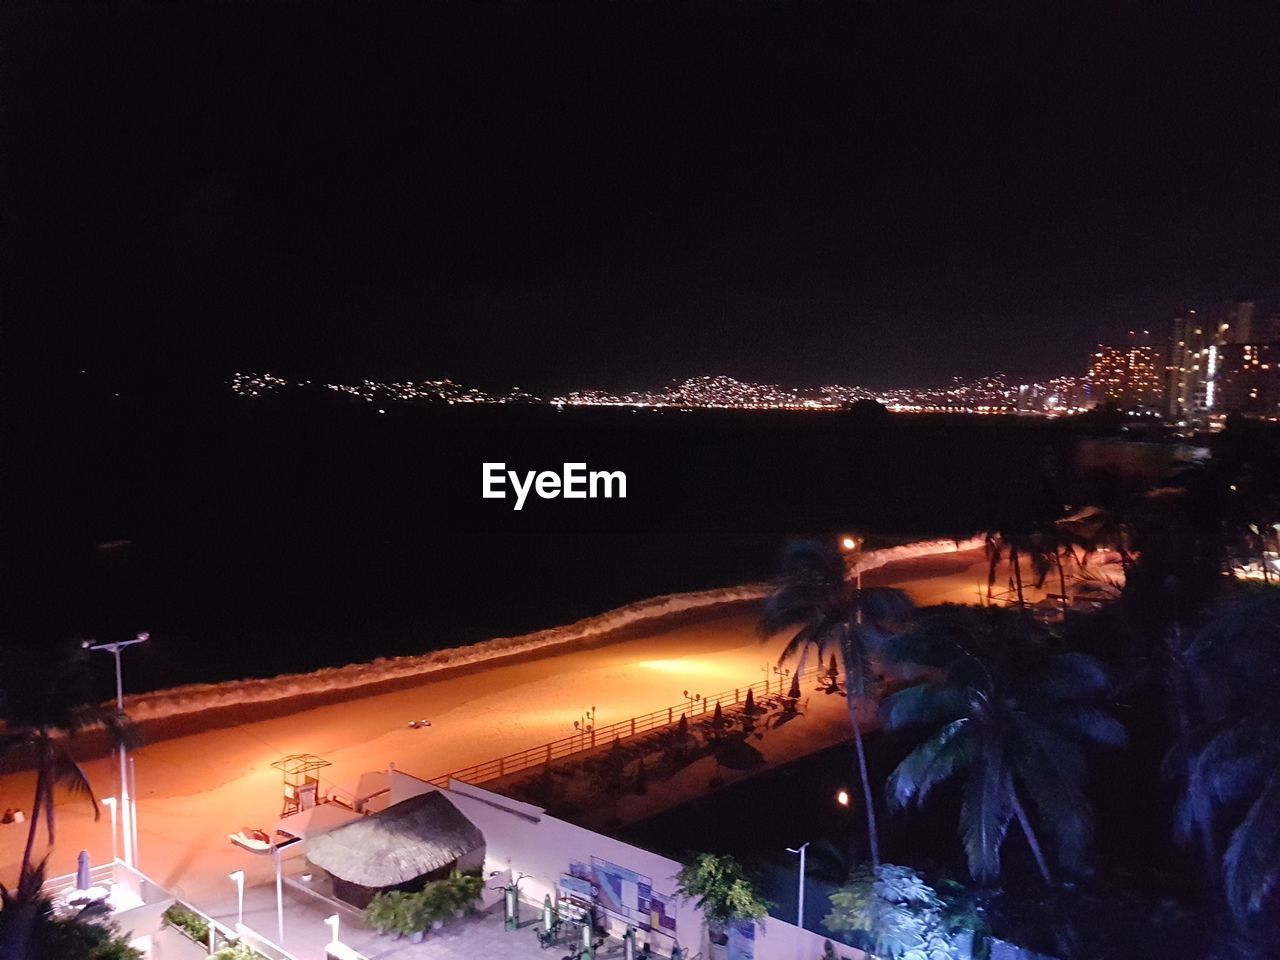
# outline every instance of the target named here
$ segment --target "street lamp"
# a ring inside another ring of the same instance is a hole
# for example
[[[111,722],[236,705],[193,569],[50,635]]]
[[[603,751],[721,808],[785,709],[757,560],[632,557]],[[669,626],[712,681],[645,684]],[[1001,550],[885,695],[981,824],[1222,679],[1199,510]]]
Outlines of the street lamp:
[[[581,748],[585,750],[587,743],[587,736],[590,735],[590,745],[594,747],[595,743],[594,726],[596,707],[592,706],[589,710],[583,712],[579,720],[574,721],[574,729],[582,735]]]
[[[850,804],[850,796],[847,790],[840,788],[837,792],[835,797],[837,804],[843,807],[848,807]]]
[[[237,921],[236,928],[238,933],[243,923],[243,903],[244,883],[245,875],[243,870],[235,870],[228,875],[229,879],[233,881],[236,885],[237,891]]]
[[[853,562],[855,567],[856,587],[860,591],[862,587],[862,571],[858,560],[864,543],[864,537],[853,535],[845,535],[840,542],[841,548],[845,553],[854,555]],[[861,621],[860,610],[857,617]]]
[[[695,703],[702,700],[702,695],[699,693],[690,694],[689,690],[684,690],[683,693],[684,698],[688,701],[688,715],[691,720],[693,717]]]
[[[112,859],[114,863],[118,858],[117,835],[117,799],[113,796],[103,798],[102,803],[110,810],[112,854]]]
[[[125,855],[125,864],[131,867],[135,865],[133,836],[136,830],[136,810],[131,800],[126,762],[126,747],[122,742],[119,747],[119,770],[121,789],[120,793],[122,838]],[[113,654],[115,659],[116,694],[117,710],[120,716],[124,716],[121,657],[121,651],[130,646],[146,641],[149,637],[148,632],[138,633],[135,639],[110,643],[94,644],[90,639],[83,642],[81,647],[94,651],[105,651]]]
[[[277,943],[282,945],[284,941],[284,924],[282,882],[282,849],[302,842],[302,838],[295,838],[273,846],[273,852],[275,871],[277,915]]]
[[[787,848],[787,853],[798,854],[799,859],[797,925],[798,931],[798,941],[797,956],[802,951],[798,944],[802,942],[802,936],[804,927],[805,876],[806,870],[806,851],[810,842],[806,841],[797,848]]]

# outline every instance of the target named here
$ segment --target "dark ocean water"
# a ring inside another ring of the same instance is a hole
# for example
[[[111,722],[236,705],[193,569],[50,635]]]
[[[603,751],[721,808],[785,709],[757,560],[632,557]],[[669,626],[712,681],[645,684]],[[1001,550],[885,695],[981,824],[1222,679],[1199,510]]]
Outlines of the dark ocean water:
[[[128,687],[134,690],[293,671],[449,646],[556,625],[657,594],[737,584],[768,577],[789,536],[831,536],[853,528],[878,538],[969,532],[995,516],[1040,510],[1071,494],[1074,436],[1064,425],[1034,421],[909,416],[867,420],[846,414],[566,411],[546,407],[390,408],[312,400],[246,401],[212,393],[198,402],[164,404],[141,401],[74,408],[35,435],[43,452],[18,472],[18,504],[5,547],[6,645],[12,657],[48,656],[76,637],[113,638],[146,628],[154,640],[129,654]],[[483,461],[501,461],[521,469],[556,469],[567,460],[628,473],[626,501],[532,501],[518,514],[508,501],[480,499]]]

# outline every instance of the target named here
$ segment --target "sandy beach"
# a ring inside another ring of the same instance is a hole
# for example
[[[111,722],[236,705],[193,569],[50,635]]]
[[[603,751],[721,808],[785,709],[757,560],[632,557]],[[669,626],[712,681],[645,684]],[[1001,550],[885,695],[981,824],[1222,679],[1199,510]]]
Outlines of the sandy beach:
[[[458,669],[395,689],[354,691],[339,701],[316,706],[297,704],[287,715],[256,718],[248,707],[241,718],[226,710],[204,720],[225,725],[151,741],[136,752],[140,867],[169,889],[194,899],[225,894],[226,873],[250,862],[251,883],[269,876],[271,859],[247,857],[226,836],[245,825],[272,828],[280,812],[282,781],[270,763],[286,754],[305,752],[320,755],[332,764],[322,772],[325,791],[352,787],[360,774],[389,764],[426,778],[572,734],[574,720],[594,705],[600,725],[682,702],[684,690],[710,694],[761,680],[763,666],[776,660],[782,639],[761,642],[755,631],[756,606],[747,601],[639,623],[593,644]],[[893,562],[865,576],[865,584],[902,586],[919,604],[974,601],[986,567],[981,549]],[[110,859],[110,828],[106,810],[96,824],[84,800],[59,796],[56,846],[50,854],[50,875],[71,871],[80,848],[89,849],[95,861]],[[0,878],[13,879],[26,837],[26,826],[0,826]],[[0,805],[28,809],[34,776],[27,771],[0,777]],[[99,797],[118,790],[110,757],[87,761],[86,769]],[[430,729],[409,729],[408,720],[430,718]]]

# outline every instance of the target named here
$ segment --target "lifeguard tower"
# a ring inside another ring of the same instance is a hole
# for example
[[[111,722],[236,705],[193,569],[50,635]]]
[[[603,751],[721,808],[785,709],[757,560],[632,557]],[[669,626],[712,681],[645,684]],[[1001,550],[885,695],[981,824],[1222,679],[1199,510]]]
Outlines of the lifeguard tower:
[[[316,771],[330,765],[329,761],[313,754],[293,754],[274,762],[270,765],[283,773],[283,800],[282,817],[314,807],[319,801],[319,780]]]

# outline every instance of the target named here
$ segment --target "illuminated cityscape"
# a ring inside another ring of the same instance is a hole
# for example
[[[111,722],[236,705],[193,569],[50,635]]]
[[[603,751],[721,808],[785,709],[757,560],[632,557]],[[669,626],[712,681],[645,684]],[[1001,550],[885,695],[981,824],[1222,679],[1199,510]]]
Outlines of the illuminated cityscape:
[[[1139,342],[1136,334],[1130,332],[1130,343],[1120,346],[1099,345],[1093,356],[1090,368],[1090,379],[1098,402],[1114,402],[1121,407],[1154,410],[1159,408],[1163,395],[1163,367],[1159,351],[1148,342]],[[1149,333],[1144,331],[1142,339],[1149,340]]]
[[[844,409],[864,400],[878,403],[895,412],[940,412],[993,414],[1031,414],[1056,416],[1085,411],[1089,405],[1089,384],[1085,378],[1059,377],[1044,382],[1014,383],[1001,374],[970,380],[955,379],[945,387],[901,388],[877,391],[854,385],[827,385],[813,389],[747,382],[723,375],[688,378],[654,391],[612,392],[598,389],[582,390],[544,400],[518,388],[498,394],[444,380],[385,382],[365,380],[355,385],[324,383],[322,389],[372,403],[418,402],[456,404],[548,403],[560,407],[616,407],[674,409],[829,411]],[[230,381],[232,392],[243,398],[263,398],[293,387],[308,388],[316,385],[309,381],[292,382],[274,375],[237,373]]]
[[[641,409],[776,411],[835,411],[870,400],[894,412],[1066,416],[1105,406],[1137,414],[1160,415],[1173,422],[1214,425],[1229,413],[1271,420],[1280,419],[1280,314],[1261,317],[1252,301],[1225,301],[1205,311],[1188,310],[1171,320],[1165,340],[1147,330],[1129,332],[1123,343],[1098,344],[1090,357],[1086,376],[1061,376],[1041,381],[1018,381],[1001,373],[970,379],[955,378],[944,386],[909,386],[879,389],[837,383],[810,388],[744,381],[725,375],[698,376],[671,382],[658,389],[618,391],[589,387],[544,399],[518,387],[496,393],[445,379],[386,382],[365,379],[356,384],[292,381],[268,373],[238,373],[229,380],[232,391],[241,398],[263,398],[293,388],[319,388],[376,405],[422,403],[453,405],[551,404],[559,408],[614,407]]]

